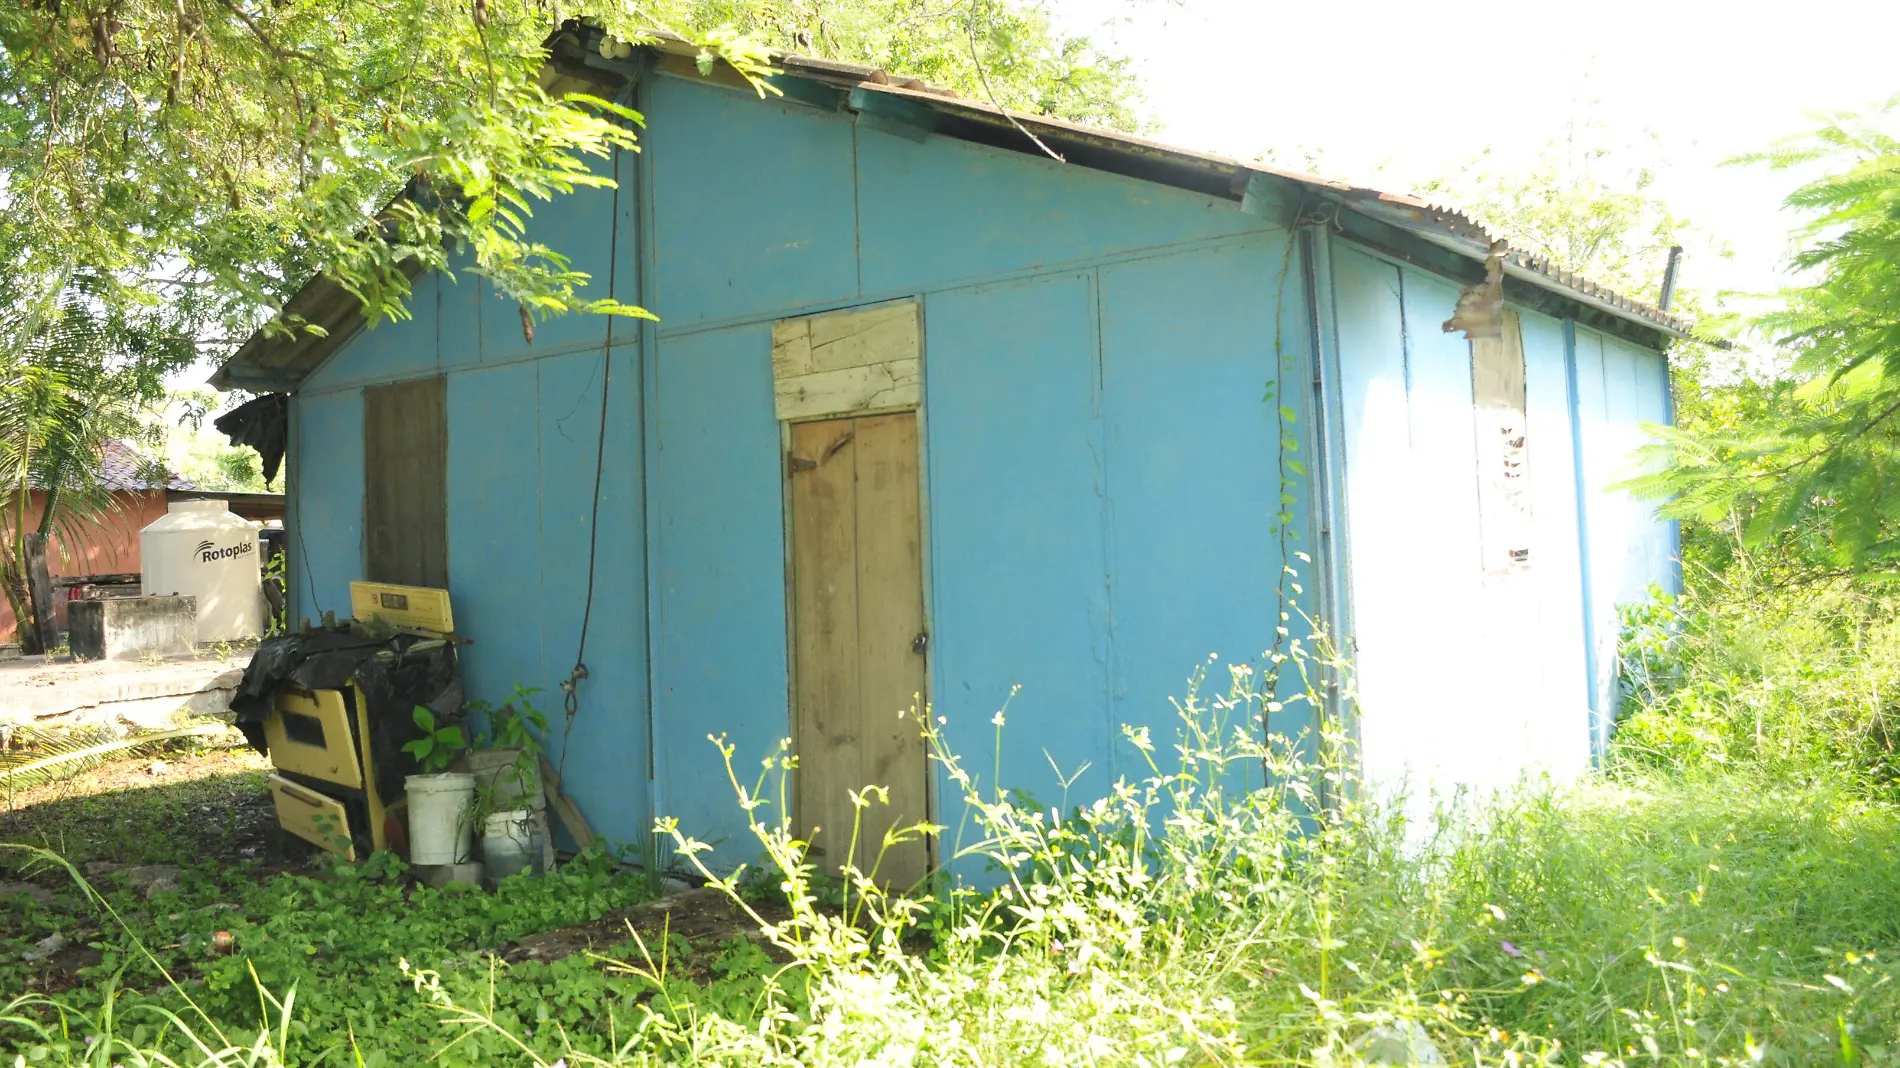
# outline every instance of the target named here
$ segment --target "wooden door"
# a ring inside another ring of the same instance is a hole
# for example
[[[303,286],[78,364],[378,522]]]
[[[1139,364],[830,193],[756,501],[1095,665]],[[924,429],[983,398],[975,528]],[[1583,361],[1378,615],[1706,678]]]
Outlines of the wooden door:
[[[366,540],[365,578],[371,581],[447,589],[446,508],[446,412],[444,380],[440,376],[364,389],[365,536]]]
[[[930,869],[930,844],[922,838],[883,850],[885,831],[928,820],[927,757],[919,718],[926,676],[916,414],[900,413],[792,424],[789,477],[794,695],[795,815],[799,832],[812,834],[815,862],[835,875],[847,859],[888,886],[909,887]],[[872,786],[889,788],[889,804],[871,803],[862,813],[856,852],[850,850],[855,811],[849,792]]]

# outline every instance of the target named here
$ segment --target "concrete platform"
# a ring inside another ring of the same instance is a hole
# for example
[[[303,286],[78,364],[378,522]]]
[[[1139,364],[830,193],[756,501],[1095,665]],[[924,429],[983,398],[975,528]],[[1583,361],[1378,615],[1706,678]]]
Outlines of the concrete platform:
[[[0,728],[12,723],[68,724],[155,729],[171,726],[182,717],[223,715],[253,651],[246,646],[222,657],[207,653],[187,658],[144,661],[79,661],[30,657],[0,662]]]

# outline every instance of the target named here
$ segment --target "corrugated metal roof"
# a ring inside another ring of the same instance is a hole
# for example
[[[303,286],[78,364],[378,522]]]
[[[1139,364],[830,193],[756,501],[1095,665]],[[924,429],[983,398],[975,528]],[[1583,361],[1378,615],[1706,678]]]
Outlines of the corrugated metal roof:
[[[1417,198],[1167,144],[1126,133],[1001,108],[916,79],[865,66],[791,53],[774,53],[774,62],[787,76],[840,90],[839,106],[861,111],[880,98],[904,109],[935,113],[951,120],[943,135],[1035,152],[1023,129],[1055,148],[1067,162],[1246,202],[1246,193],[1256,176],[1288,183],[1320,199],[1408,233],[1469,260],[1483,263],[1499,239],[1459,209]],[[320,276],[305,284],[284,310],[325,328],[325,334],[253,335],[210,380],[220,388],[244,387],[277,390],[299,380],[361,327],[362,317],[355,299],[331,279]],[[1692,323],[1554,264],[1547,258],[1507,243],[1505,275],[1667,338],[1692,338]],[[623,86],[637,70],[634,60],[602,60],[597,51],[602,32],[571,21],[547,39],[550,57],[544,83],[574,77],[607,86]],[[676,61],[697,59],[699,46],[662,32],[651,49]]]
[[[107,441],[99,470],[98,483],[109,491],[194,490],[194,485],[170,472],[161,462],[144,459],[123,441]]]
[[[1234,170],[1237,176],[1259,172],[1335,196],[1352,208],[1362,210],[1481,261],[1500,237],[1508,243],[1507,273],[1679,338],[1693,337],[1693,324],[1634,297],[1620,293],[1554,263],[1548,258],[1510,243],[1508,235],[1494,234],[1460,209],[1407,195],[1358,186],[1309,174],[1187,149],[1116,131],[1072,123],[1051,117],[1010,111],[913,79],[897,78],[879,69],[784,53],[776,61],[788,74],[809,76],[891,96],[910,99],[937,110],[951,109],[1021,122],[1033,132],[1053,131],[1119,146],[1132,153],[1151,153]],[[661,48],[683,51],[687,43],[664,38]]]
[[[141,456],[126,442],[110,439],[104,445],[97,470],[96,485],[110,492],[140,492],[162,490],[190,491],[196,488],[193,484],[175,475],[159,461],[149,460]],[[35,478],[34,489],[45,489]]]

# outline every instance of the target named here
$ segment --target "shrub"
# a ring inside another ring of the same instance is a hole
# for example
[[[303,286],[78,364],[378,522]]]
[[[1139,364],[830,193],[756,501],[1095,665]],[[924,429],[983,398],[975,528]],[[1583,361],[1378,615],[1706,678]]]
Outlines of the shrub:
[[[1740,769],[1781,781],[1851,781],[1862,788],[1891,794],[1900,780],[1895,750],[1900,716],[1900,620],[1891,594],[1838,578],[1776,586],[1737,567],[1726,584],[1717,582],[1677,599],[1656,592],[1649,603],[1626,610],[1622,673],[1626,695],[1613,753],[1619,763],[1696,777]]]

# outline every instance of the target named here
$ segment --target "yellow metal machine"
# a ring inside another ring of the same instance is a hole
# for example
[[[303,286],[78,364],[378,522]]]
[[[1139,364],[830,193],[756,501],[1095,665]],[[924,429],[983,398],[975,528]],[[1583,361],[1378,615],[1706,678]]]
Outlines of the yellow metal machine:
[[[355,861],[360,847],[406,853],[405,801],[400,797],[400,784],[378,783],[367,699],[354,682],[341,688],[280,692],[264,725],[267,749],[275,770],[268,778],[278,822],[285,831]],[[385,625],[427,641],[446,641],[454,627],[447,590],[354,581],[351,585],[352,614],[358,622]]]

